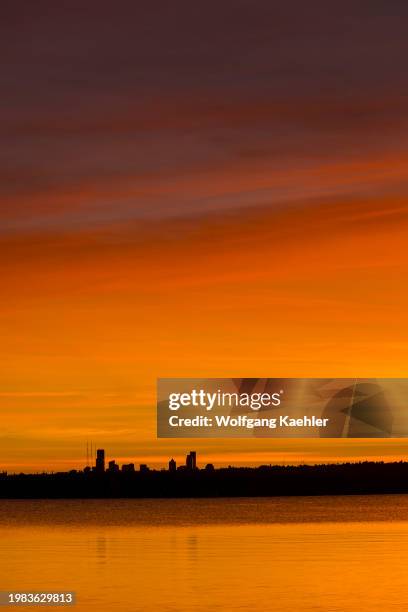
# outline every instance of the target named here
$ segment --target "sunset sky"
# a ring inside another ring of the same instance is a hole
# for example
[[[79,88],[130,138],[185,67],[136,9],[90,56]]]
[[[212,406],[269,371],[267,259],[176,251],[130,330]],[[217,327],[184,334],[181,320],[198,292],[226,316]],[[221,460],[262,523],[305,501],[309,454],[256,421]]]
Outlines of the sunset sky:
[[[372,458],[407,458],[408,440],[156,440],[156,377],[408,376],[408,73],[407,2],[386,0],[317,2],[254,0],[110,2],[4,1],[0,9],[1,89],[0,240],[1,258],[0,472],[83,467],[87,439],[119,460],[164,464],[171,455],[179,459],[194,446],[201,462],[245,464]]]

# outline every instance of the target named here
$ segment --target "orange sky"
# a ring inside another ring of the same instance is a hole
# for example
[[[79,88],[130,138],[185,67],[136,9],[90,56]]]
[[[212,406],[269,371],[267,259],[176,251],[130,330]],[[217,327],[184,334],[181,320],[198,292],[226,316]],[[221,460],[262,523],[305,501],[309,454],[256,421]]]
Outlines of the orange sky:
[[[0,310],[4,326],[1,377],[2,432],[0,464],[11,469],[82,465],[86,439],[106,448],[110,456],[162,462],[170,454],[182,455],[192,444],[183,440],[155,440],[155,381],[158,376],[406,376],[408,291],[406,287],[408,211],[401,202],[379,201],[336,202],[273,212],[263,209],[240,214],[199,218],[187,223],[177,220],[140,224],[92,233],[25,236],[23,240],[11,239],[4,246],[1,272],[6,298]],[[406,453],[405,441],[345,440],[283,441],[263,440],[195,440],[194,445],[203,459],[219,462],[242,462],[335,460],[339,457],[401,457]]]
[[[221,3],[214,23],[211,7],[198,18],[189,3],[183,3],[182,24],[164,7],[159,14],[144,6],[135,22],[133,2],[120,15],[84,10],[80,17],[63,5],[24,19],[11,6],[5,20],[20,36],[4,35],[8,60],[2,125],[6,147],[0,170],[0,271],[4,296],[0,306],[1,337],[0,400],[0,470],[62,469],[83,466],[87,439],[106,449],[109,457],[161,464],[172,454],[181,459],[194,443],[201,461],[238,464],[373,458],[405,458],[408,446],[403,440],[194,440],[156,440],[155,386],[157,377],[407,376],[408,248],[406,101],[408,89],[404,62],[407,40],[397,15],[384,21],[379,4],[366,16],[354,4],[327,14],[323,1],[306,17],[298,5],[297,19],[261,1],[249,17],[245,3],[237,2],[234,24],[228,23],[229,9]],[[162,43],[158,49],[150,35],[152,28]],[[345,45],[342,32],[352,23],[348,39]]]

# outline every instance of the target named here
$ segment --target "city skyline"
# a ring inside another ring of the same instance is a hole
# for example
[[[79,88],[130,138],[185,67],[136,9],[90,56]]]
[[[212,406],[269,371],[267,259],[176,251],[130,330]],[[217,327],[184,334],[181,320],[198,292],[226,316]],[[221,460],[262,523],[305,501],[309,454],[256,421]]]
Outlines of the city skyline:
[[[91,456],[88,452],[88,444],[87,446],[87,452],[86,465],[81,469],[72,469],[63,473],[71,473],[78,472],[102,474],[107,472],[116,473],[120,471],[125,472],[136,472],[137,461],[121,464],[116,462],[117,460],[112,458],[108,458],[104,449],[100,448],[96,449],[94,465]],[[197,462],[197,451],[190,450],[185,457],[185,462],[178,465],[173,456],[168,459],[167,466],[169,472],[179,471],[185,469],[192,471],[198,469]],[[146,463],[139,463],[139,472],[147,472],[151,469]],[[207,463],[203,469],[214,469],[213,464]],[[45,470],[37,473],[56,473],[52,470]],[[8,475],[6,470],[0,471],[0,475]]]
[[[251,463],[247,464],[230,462],[222,462],[216,465],[203,459],[200,468],[197,462],[197,450],[191,450],[185,454],[180,456],[176,454],[171,455],[163,462],[159,464],[153,463],[144,463],[142,458],[135,456],[124,459],[114,458],[111,454],[107,455],[105,449],[95,448],[94,462],[88,451],[85,463],[82,467],[72,466],[65,470],[44,469],[37,471],[9,471],[0,466],[0,475],[7,476],[27,475],[78,474],[100,474],[165,472],[174,473],[182,471],[193,472],[197,470],[211,471],[215,469],[222,470],[229,469],[238,470],[243,469],[284,468],[331,466],[348,464],[353,465],[358,465],[365,462],[381,465],[383,464],[408,463],[405,457],[397,461],[393,460],[387,461],[382,458],[375,460],[363,459],[357,460],[343,459],[345,460],[312,463],[298,459],[292,462],[273,462],[270,457],[261,463]]]
[[[9,474],[0,471],[0,499],[57,499],[94,498],[104,500],[111,498],[176,498],[286,496],[301,495],[360,495],[408,493],[408,461],[390,463],[380,462],[369,462],[290,466],[262,465],[255,467],[240,467],[232,466],[215,468],[211,463],[200,469],[196,464],[196,451],[187,453],[184,465],[176,466],[174,459],[169,460],[167,469],[154,470],[142,463],[136,470],[134,463],[120,465],[114,460],[110,460],[105,470],[105,451],[98,448],[95,466],[66,472],[47,472],[36,474]]]

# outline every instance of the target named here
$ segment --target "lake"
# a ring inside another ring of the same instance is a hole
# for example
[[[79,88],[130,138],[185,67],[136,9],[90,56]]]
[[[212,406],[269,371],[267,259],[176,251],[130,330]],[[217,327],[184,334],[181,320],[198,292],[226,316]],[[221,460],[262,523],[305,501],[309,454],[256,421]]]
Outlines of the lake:
[[[260,611],[387,611],[407,609],[408,605],[408,495],[377,496],[154,500],[0,500],[0,590],[37,591],[76,591],[77,603],[71,610],[97,612],[245,610]]]

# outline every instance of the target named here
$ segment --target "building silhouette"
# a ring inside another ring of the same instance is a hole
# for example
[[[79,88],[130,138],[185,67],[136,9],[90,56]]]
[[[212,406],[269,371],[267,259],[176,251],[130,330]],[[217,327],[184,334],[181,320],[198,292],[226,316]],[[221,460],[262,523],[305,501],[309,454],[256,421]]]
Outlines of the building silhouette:
[[[116,473],[114,472],[119,472],[119,465],[116,464],[115,460],[110,460],[108,466],[108,471],[111,472]]]
[[[109,461],[107,470],[105,467],[105,449],[97,449],[96,454],[96,463],[94,467],[85,467],[83,473],[87,474],[93,472],[100,474],[107,472],[111,474],[119,472],[127,473],[136,471],[134,463],[124,464],[120,467],[115,460]],[[174,458],[171,458],[168,463],[168,472],[174,473],[178,471],[193,471],[197,470],[197,458],[196,451],[190,451],[187,455],[185,465],[177,467],[177,463]],[[147,464],[140,464],[139,471],[141,473],[147,473],[151,471]],[[215,468],[210,464],[208,464],[205,469],[207,472],[212,470]]]
[[[130,463],[128,464],[123,464],[122,467],[122,472],[135,472],[135,467],[134,463]]]
[[[101,473],[105,471],[105,453],[104,449],[97,449],[96,462],[95,471],[99,473]]]
[[[196,465],[196,451],[190,451],[190,452],[186,457],[186,468],[189,470],[195,470],[197,466]]]

